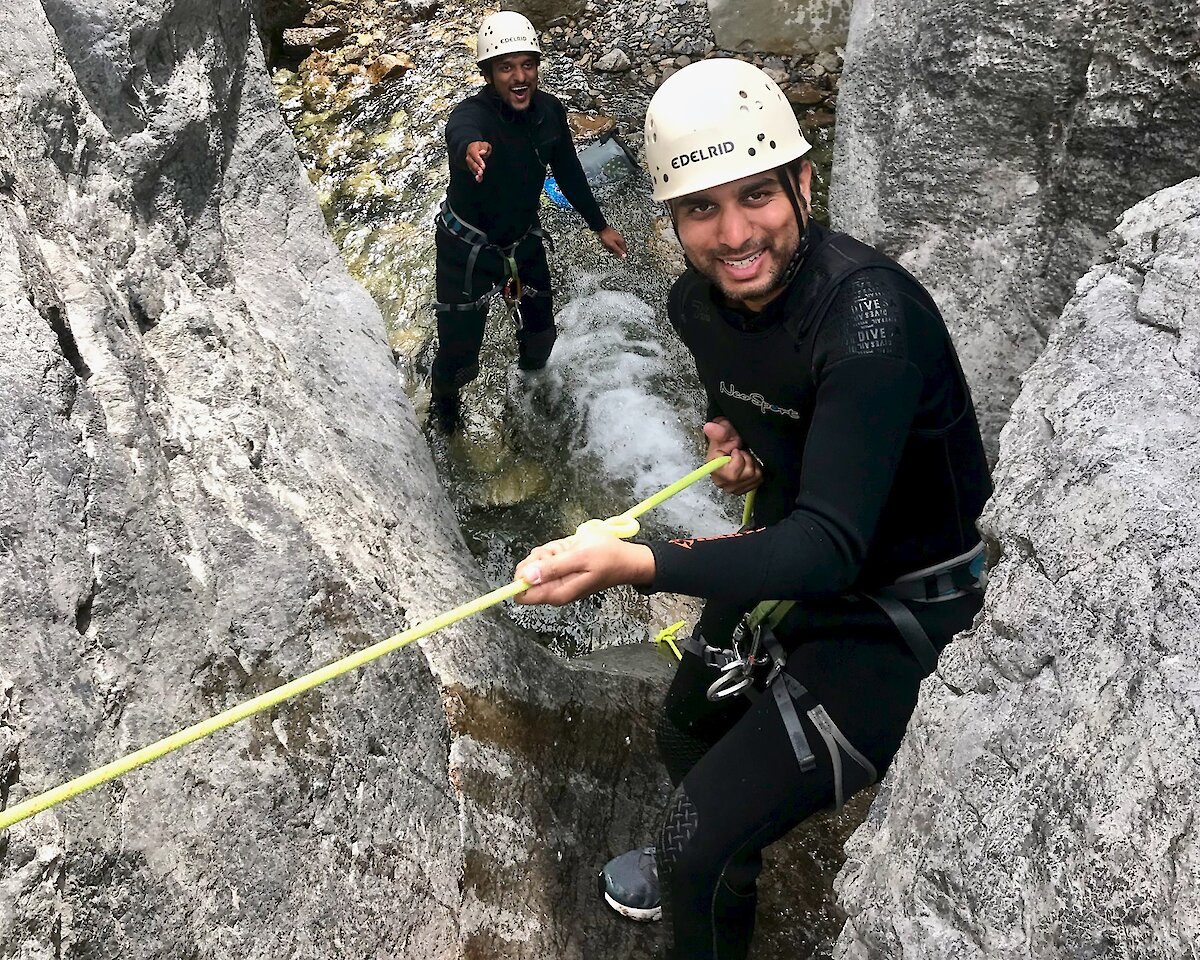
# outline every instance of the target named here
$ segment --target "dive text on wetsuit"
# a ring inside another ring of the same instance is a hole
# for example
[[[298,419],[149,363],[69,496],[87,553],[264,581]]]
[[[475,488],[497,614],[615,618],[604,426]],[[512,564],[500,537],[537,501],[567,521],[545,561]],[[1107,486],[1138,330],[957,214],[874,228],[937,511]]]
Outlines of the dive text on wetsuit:
[[[734,149],[734,142],[726,141],[719,144],[712,145],[673,157],[671,163],[672,169],[678,169],[691,163],[699,162],[710,158],[726,154]]]

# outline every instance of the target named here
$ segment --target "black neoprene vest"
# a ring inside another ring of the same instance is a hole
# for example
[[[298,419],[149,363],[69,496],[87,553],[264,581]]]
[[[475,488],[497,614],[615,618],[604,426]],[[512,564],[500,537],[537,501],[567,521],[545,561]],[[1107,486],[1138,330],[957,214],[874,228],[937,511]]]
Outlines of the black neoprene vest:
[[[901,575],[961,554],[979,541],[975,523],[992,488],[970,394],[946,327],[932,299],[909,273],[884,255],[844,234],[832,233],[814,223],[810,227],[810,252],[780,300],[771,304],[780,321],[754,333],[739,327],[708,280],[690,268],[673,287],[669,301],[670,320],[696,360],[697,371],[710,399],[710,413],[726,416],[763,465],[764,482],[757,495],[753,526],[771,526],[799,509],[810,513],[813,529],[832,531],[829,539],[850,545],[830,553],[851,565],[860,552],[861,566],[847,574],[859,588],[882,585]],[[871,461],[870,448],[878,439],[869,426],[845,438],[849,454],[843,461],[827,434],[815,452],[807,447],[819,390],[826,390],[822,402],[856,402],[855,396],[838,398],[831,391],[855,394],[855,377],[869,378],[873,365],[857,360],[883,345],[897,350],[922,376],[919,397],[897,461]],[[851,510],[855,489],[876,490],[883,503],[873,527]],[[832,356],[856,366],[843,368],[832,388],[821,358]],[[815,498],[804,488],[807,475],[810,489],[841,490],[846,495]],[[671,564],[670,551],[655,549],[660,566]],[[860,287],[869,292],[857,300],[844,294]],[[830,338],[840,345],[830,352]]]

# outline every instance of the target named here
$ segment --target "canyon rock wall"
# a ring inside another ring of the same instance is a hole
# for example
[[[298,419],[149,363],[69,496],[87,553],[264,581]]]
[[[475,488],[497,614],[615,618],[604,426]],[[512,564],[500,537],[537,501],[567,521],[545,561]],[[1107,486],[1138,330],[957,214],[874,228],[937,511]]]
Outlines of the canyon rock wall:
[[[344,270],[280,116],[248,2],[236,0],[2,0],[0,10],[0,302],[5,320],[0,391],[0,804],[9,806],[487,590],[462,540],[399,382],[377,307]],[[648,732],[663,673],[653,668],[570,667],[523,637],[499,613],[476,618],[0,833],[0,957],[248,958],[588,956],[645,952],[650,931],[612,923],[595,904],[594,869],[608,856],[648,835],[665,791]]]
[[[850,842],[839,895],[851,918],[840,939],[838,957],[938,960],[1057,960],[1064,957],[1162,958],[1195,956],[1200,948],[1200,852],[1194,829],[1199,760],[1200,520],[1200,178],[1157,193],[1125,214],[1115,231],[1115,253],[1081,278],[1045,352],[1030,369],[1002,438],[995,493],[981,523],[993,561],[983,614],[973,629],[957,638],[925,685],[907,737],[866,823]]]
[[[1200,16],[1191,0],[1088,0],[1084,3],[1037,5],[1008,0],[949,5],[928,0],[858,0],[854,7],[839,97],[831,208],[834,224],[896,256],[930,288],[952,329],[970,379],[988,447],[995,454],[997,436],[1019,391],[1020,374],[1039,354],[1076,281],[1099,256],[1120,213],[1149,194],[1200,173]]]

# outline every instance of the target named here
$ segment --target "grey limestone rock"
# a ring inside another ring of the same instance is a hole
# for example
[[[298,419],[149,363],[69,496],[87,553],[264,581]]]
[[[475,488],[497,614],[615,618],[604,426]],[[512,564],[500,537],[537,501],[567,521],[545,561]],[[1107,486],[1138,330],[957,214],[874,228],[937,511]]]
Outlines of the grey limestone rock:
[[[378,309],[337,257],[266,74],[249,4],[240,0],[0,0],[0,309],[5,317],[0,384],[0,805],[15,803],[482,593],[488,588],[464,546],[397,375]],[[647,836],[665,791],[648,732],[664,679],[651,668],[570,667],[515,632],[501,613],[475,618],[0,833],[0,958],[147,958],[568,957],[645,954],[656,932],[612,923],[595,906],[594,869],[610,854]]]
[[[851,3],[847,0],[734,0],[708,0],[709,19],[718,46],[728,50],[756,51],[790,55],[810,55],[819,51],[830,50],[846,42],[851,14]]]
[[[618,48],[610,51],[599,58],[594,65],[597,71],[614,73],[625,72],[631,69],[631,61],[624,51]]]
[[[829,206],[836,226],[897,256],[932,290],[953,331],[970,381],[990,453],[1018,390],[1020,374],[1040,352],[1077,279],[1096,259],[1122,211],[1146,196],[1200,172],[1200,23],[1192,0],[1103,0],[1043,5],[1001,0],[950,5],[933,0],[862,0],[855,5],[839,94],[835,160]]]
[[[840,878],[840,897],[851,918],[839,942],[838,957],[940,960],[1057,960],[1064,957],[1189,958],[1200,952],[1200,849],[1193,824],[1200,791],[1200,672],[1198,668],[1200,545],[1200,178],[1158,193],[1126,213],[1115,230],[1115,254],[1082,277],[1043,355],[1031,366],[1002,437],[995,495],[981,522],[994,561],[984,609],[974,628],[955,640],[926,684],[903,746],[866,823],[849,843],[850,859]]]

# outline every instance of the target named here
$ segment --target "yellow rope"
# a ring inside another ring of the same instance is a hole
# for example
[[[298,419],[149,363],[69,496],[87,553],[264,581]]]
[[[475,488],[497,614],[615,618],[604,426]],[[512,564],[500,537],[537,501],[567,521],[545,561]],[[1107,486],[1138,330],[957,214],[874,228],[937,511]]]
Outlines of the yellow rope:
[[[742,522],[742,528],[748,527],[753,516],[753,511],[755,499],[755,490],[750,490],[745,496],[743,509]]]
[[[422,624],[399,633],[182,730],[88,773],[0,812],[0,831],[200,739],[355,669],[437,631],[518,595],[531,587],[525,580],[518,579]],[[628,532],[628,520],[649,509],[728,462],[726,456],[710,462],[623,514],[605,521],[588,521],[602,523],[618,536],[631,536],[638,531],[635,521],[632,534]]]

